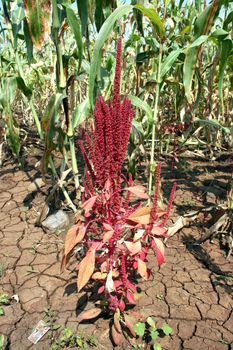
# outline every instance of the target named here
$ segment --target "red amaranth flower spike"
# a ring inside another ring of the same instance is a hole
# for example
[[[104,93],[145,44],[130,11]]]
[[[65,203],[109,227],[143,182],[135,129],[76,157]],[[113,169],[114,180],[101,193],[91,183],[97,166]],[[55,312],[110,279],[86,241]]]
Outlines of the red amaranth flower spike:
[[[165,226],[171,210],[173,202],[175,196],[176,186],[176,181],[173,185],[172,190],[170,195],[168,204],[167,209],[162,222],[160,225],[160,227],[161,227]]]

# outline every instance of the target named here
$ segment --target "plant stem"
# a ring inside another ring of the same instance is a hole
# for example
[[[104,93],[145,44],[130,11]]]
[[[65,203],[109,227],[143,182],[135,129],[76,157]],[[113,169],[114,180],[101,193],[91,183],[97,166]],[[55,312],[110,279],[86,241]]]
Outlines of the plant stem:
[[[71,155],[72,167],[74,175],[75,185],[75,186],[76,191],[79,187],[80,186],[79,179],[78,169],[76,156],[74,142],[74,138],[73,136],[69,138],[70,147]]]
[[[154,111],[153,119],[152,134],[152,140],[150,156],[150,163],[149,182],[149,189],[148,187],[149,197],[152,193],[152,189],[153,175],[155,171],[155,163],[154,159],[155,147],[155,140],[156,124],[158,120],[159,101],[160,89],[160,76],[161,66],[163,51],[163,47],[162,42],[160,45],[158,61],[157,76],[156,89],[156,93]]]

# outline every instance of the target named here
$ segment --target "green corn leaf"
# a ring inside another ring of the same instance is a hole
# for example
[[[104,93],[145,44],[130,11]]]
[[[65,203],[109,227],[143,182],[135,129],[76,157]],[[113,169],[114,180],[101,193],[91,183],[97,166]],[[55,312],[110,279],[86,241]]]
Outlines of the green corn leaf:
[[[77,126],[81,124],[87,119],[90,107],[88,98],[86,98],[82,103],[78,105],[72,114],[72,124],[73,132]]]
[[[89,78],[89,95],[90,105],[93,110],[94,100],[94,89],[95,81],[100,63],[100,53],[105,41],[109,36],[114,26],[114,25],[119,18],[129,13],[133,6],[129,5],[121,5],[108,17],[102,26],[98,34],[94,47],[93,58],[91,64]]]
[[[79,53],[79,60],[78,71],[80,70],[82,62],[83,46],[81,31],[79,19],[76,16],[74,12],[71,8],[67,6],[66,9],[66,11],[68,22],[72,31],[73,31],[78,49]]]
[[[147,103],[136,96],[130,95],[128,95],[129,100],[131,101],[134,106],[138,108],[143,110],[146,114],[148,119],[148,123],[151,124],[153,124],[153,113],[151,108]]]
[[[161,70],[160,75],[161,79],[163,79],[168,71],[169,71],[173,64],[180,54],[181,53],[184,51],[180,49],[174,51],[169,54],[161,65]]]
[[[87,31],[88,15],[88,0],[77,0],[77,4],[79,16],[81,20],[82,31],[82,35],[86,36]]]
[[[218,120],[213,119],[209,120],[203,119],[195,119],[195,122],[199,123],[201,125],[211,126],[212,127],[223,130],[225,133],[229,134],[231,133],[230,128],[222,126]]]
[[[96,6],[95,11],[95,22],[98,33],[104,21],[103,5],[103,1],[101,0],[96,0],[95,2]]]
[[[218,90],[219,96],[221,103],[222,107],[222,112],[224,111],[223,98],[223,82],[224,74],[227,63],[227,61],[231,53],[232,47],[233,47],[231,39],[226,39],[222,41],[221,46],[221,53],[219,67],[219,73]]]
[[[45,148],[44,153],[42,159],[42,173],[45,174],[47,170],[48,166],[49,158],[52,152],[56,147],[58,145],[55,145],[53,141],[57,130],[56,129],[56,122],[57,124],[59,113],[58,115],[59,108],[61,104],[64,97],[65,96],[60,93],[56,93],[58,94],[51,96],[50,100],[49,100],[47,108],[41,122],[42,130],[44,131],[45,137]]]
[[[49,23],[51,12],[51,1],[49,0],[24,0],[24,7],[32,40],[35,46],[40,49],[43,43],[45,36],[46,32],[50,31],[49,30]]]
[[[199,46],[205,42],[209,37],[208,35],[202,35],[196,39],[191,45],[190,43],[189,49],[191,49],[191,48]]]
[[[32,62],[33,56],[33,43],[30,34],[28,23],[26,19],[27,18],[24,18],[23,27],[25,43],[26,43],[27,57],[29,64]]]
[[[22,77],[16,77],[17,85],[18,87],[23,93],[26,97],[31,98],[32,92],[33,91],[29,88],[27,86],[25,83],[25,82]]]
[[[165,37],[165,29],[164,25],[162,21],[157,13],[154,8],[147,8],[140,4],[136,4],[138,5],[134,5],[134,8],[140,11],[150,20],[153,27],[161,39]]]
[[[183,81],[185,92],[186,97],[189,103],[191,103],[193,99],[191,91],[193,78],[195,72],[198,55],[199,50],[200,46],[204,41],[208,39],[206,37],[215,19],[219,9],[219,3],[215,0],[211,5],[207,7],[197,18],[194,25],[194,41],[187,50],[183,68]]]

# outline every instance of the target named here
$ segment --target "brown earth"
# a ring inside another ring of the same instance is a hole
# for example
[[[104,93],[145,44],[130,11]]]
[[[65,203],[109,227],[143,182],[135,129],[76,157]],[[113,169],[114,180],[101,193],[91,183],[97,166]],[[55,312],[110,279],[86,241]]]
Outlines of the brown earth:
[[[74,265],[61,274],[60,269],[61,254],[64,235],[47,234],[40,228],[35,226],[35,221],[44,196],[42,191],[29,192],[30,185],[39,175],[33,167],[25,167],[24,171],[9,163],[1,170],[0,185],[0,277],[0,292],[6,292],[11,296],[17,294],[20,302],[13,301],[9,306],[4,306],[5,316],[0,316],[0,334],[5,335],[7,350],[26,350],[31,349],[48,350],[51,342],[51,332],[47,333],[36,345],[32,345],[27,338],[38,321],[45,317],[45,308],[50,308],[56,315],[55,324],[72,328],[76,331],[94,335],[99,341],[97,349],[113,349],[108,335],[109,320],[100,318],[93,323],[78,324],[77,317],[81,310],[90,306],[86,299],[93,297],[91,292],[77,294],[76,290]],[[233,258],[226,260],[226,252],[217,239],[206,242],[200,246],[195,244],[195,239],[202,236],[206,218],[200,217],[192,227],[185,228],[167,241],[166,262],[158,270],[154,256],[150,255],[150,263],[153,268],[154,275],[146,282],[140,281],[139,286],[143,293],[138,302],[138,309],[147,316],[153,316],[159,327],[165,320],[173,329],[173,335],[159,339],[163,349],[178,350],[230,350],[233,345],[233,321],[232,276]],[[210,163],[190,158],[186,164],[188,167],[185,172],[173,174],[177,179],[178,188],[173,211],[174,218],[183,213],[202,205],[200,201],[204,198],[207,203],[224,200],[232,166],[232,161],[223,157],[217,161]],[[172,181],[170,175],[163,181],[170,189]],[[121,349],[131,349],[127,342]],[[36,159],[31,159],[33,165]]]

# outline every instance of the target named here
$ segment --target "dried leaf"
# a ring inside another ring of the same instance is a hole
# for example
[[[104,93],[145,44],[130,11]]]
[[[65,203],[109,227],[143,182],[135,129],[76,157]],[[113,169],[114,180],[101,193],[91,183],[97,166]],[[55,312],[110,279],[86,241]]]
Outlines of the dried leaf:
[[[135,234],[133,239],[134,241],[134,242],[141,239],[145,232],[145,230],[143,229],[138,229]]]
[[[107,277],[107,273],[101,272],[95,272],[92,276],[91,278],[94,280],[102,280],[106,278]]]
[[[165,228],[157,226],[153,226],[151,233],[154,235],[159,236],[164,236],[167,230]]]
[[[111,333],[113,341],[115,345],[121,345],[123,340],[123,337],[121,332],[118,332],[114,324],[113,324],[111,329]]]
[[[24,7],[31,37],[32,40],[35,46],[40,49],[42,45],[45,38],[46,33],[49,31],[50,27],[49,23],[51,14],[51,1],[49,0],[24,0]]]
[[[118,333],[122,333],[122,331],[119,319],[120,319],[120,313],[118,308],[117,310],[114,314],[114,325]]]
[[[110,231],[114,229],[113,228],[110,224],[106,223],[103,223],[103,226],[106,231]]]
[[[103,237],[103,241],[104,243],[109,241],[112,237],[114,233],[114,231],[112,230],[110,231],[108,231],[104,233]]]
[[[133,327],[137,322],[136,318],[134,318],[134,317],[127,314],[124,314],[124,317],[126,325],[128,328],[133,337],[136,337],[136,333],[134,332]]]
[[[128,217],[127,221],[131,221],[137,223],[137,224],[146,225],[150,223],[150,217],[151,207],[143,207],[138,209]],[[158,214],[157,212],[158,217],[159,217],[163,216],[165,212],[158,209]]]
[[[142,278],[146,280],[148,279],[148,275],[146,263],[142,260],[139,257],[138,260],[138,271]]]
[[[112,279],[113,275],[112,270],[110,270],[107,276],[105,288],[106,290],[109,294],[115,291],[115,285],[114,287],[113,277]]]
[[[125,188],[125,190],[129,191],[138,197],[144,199],[148,199],[149,197],[146,192],[147,190],[144,186],[140,185],[136,185],[138,186],[134,186]]]
[[[84,320],[94,319],[95,318],[101,314],[102,312],[102,310],[98,308],[94,308],[87,310],[80,313],[81,314],[77,317],[77,321],[80,322]]]
[[[68,231],[65,239],[64,252],[61,265],[61,271],[65,270],[64,269],[64,268],[68,262],[70,255],[70,254],[75,246],[80,242],[82,241],[85,235],[86,231],[86,226],[85,228],[83,224],[78,223],[77,224],[71,227]]]
[[[125,241],[125,244],[127,248],[130,252],[132,255],[136,255],[137,253],[141,251],[142,248],[141,243],[140,241],[135,242]]]
[[[95,268],[95,250],[90,250],[85,257],[81,262],[79,266],[78,281],[77,279],[78,292],[86,285],[93,273]]]

